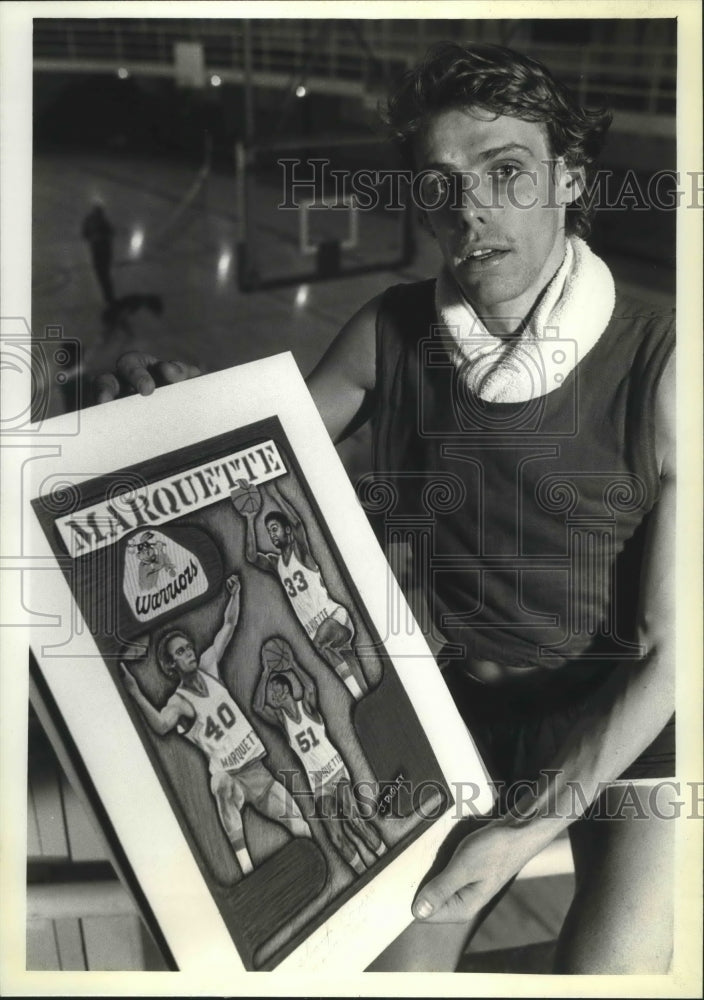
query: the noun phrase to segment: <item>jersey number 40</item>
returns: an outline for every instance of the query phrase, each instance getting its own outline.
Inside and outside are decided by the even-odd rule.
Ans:
[[[223,728],[230,729],[234,724],[236,720],[235,716],[230,707],[225,703],[221,703],[216,712],[217,717],[222,724],[222,726],[217,723],[210,715],[207,717],[204,734],[206,738],[213,738],[217,740],[221,739],[224,734]]]

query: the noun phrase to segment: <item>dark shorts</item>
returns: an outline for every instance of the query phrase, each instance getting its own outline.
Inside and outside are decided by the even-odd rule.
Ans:
[[[343,764],[325,783],[312,785],[314,793],[314,804],[316,816],[323,819],[327,819],[343,815],[344,811],[344,801],[340,785],[345,784],[349,785],[351,781],[349,773]]]
[[[581,717],[585,700],[605,681],[614,665],[580,661],[552,671],[544,678],[529,678],[499,685],[487,685],[466,674],[458,664],[450,665],[443,674],[457,706],[475,741],[493,780],[510,784],[519,780],[534,781],[542,769],[550,766],[557,752]],[[650,745],[620,776],[621,780],[649,780],[674,777],[675,771],[675,721],[674,715]]]
[[[249,802],[256,806],[261,800],[267,796],[275,780],[272,774],[259,758],[247,764],[239,770],[223,770],[215,772],[211,777],[211,792],[217,796],[219,787],[224,784],[232,783],[238,786],[244,797],[245,802]]]

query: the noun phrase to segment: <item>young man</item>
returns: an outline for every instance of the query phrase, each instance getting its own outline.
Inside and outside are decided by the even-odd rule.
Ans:
[[[296,616],[317,650],[345,684],[357,700],[369,690],[362,669],[352,647],[354,627],[348,610],[329,596],[320,570],[312,556],[304,525],[293,505],[283,497],[273,480],[260,487],[267,491],[276,509],[265,516],[265,524],[270,540],[276,549],[276,553],[264,553],[257,550],[255,511],[243,513],[246,523],[245,555],[248,561],[263,571],[277,575]]]
[[[350,775],[340,753],[328,737],[324,720],[318,708],[316,686],[309,674],[297,663],[289,646],[283,639],[265,641],[261,650],[262,669],[253,700],[253,707],[262,718],[280,729],[304,768],[316,805],[316,813],[323,822],[332,843],[347,862],[360,875],[367,870],[351,833],[359,837],[369,850],[380,857],[387,849],[374,825],[364,820],[358,810],[351,787]],[[300,685],[300,694],[294,696],[294,677]]]
[[[157,663],[168,678],[179,678],[179,684],[162,709],[156,709],[143,694],[136,680],[122,663],[122,674],[125,685],[152,729],[161,736],[175,730],[201,750],[208,758],[212,791],[223,827],[233,847],[238,862],[245,876],[254,870],[245,839],[241,811],[247,801],[261,814],[283,825],[294,836],[311,837],[311,831],[294,800],[281,783],[276,781],[263,762],[267,752],[248,719],[220,679],[219,663],[235,631],[240,612],[240,581],[234,574],[226,580],[229,597],[223,616],[223,623],[212,644],[197,658],[192,640],[183,630],[171,629],[161,637],[156,650]]]
[[[482,825],[465,837],[444,869],[421,888],[413,907],[416,921],[374,964],[375,969],[452,969],[472,928],[495,896],[528,861],[569,825],[576,872],[576,894],[558,943],[556,971],[577,973],[666,973],[671,953],[674,824],[657,816],[667,811],[666,796],[650,797],[646,783],[673,775],[674,762],[673,535],[674,531],[673,317],[616,292],[610,271],[582,242],[589,222],[581,200],[609,118],[583,109],[544,67],[507,48],[443,44],[403,80],[387,111],[395,138],[425,179],[427,218],[444,260],[438,280],[390,288],[352,316],[310,378],[309,387],[335,441],[372,413],[377,473],[396,483],[404,511],[416,508],[402,472],[450,475],[463,502],[436,519],[432,608],[448,642],[449,682],[496,779],[531,781],[506,815]],[[154,387],[147,367],[166,380],[193,373],[134,353],[121,364],[122,377],[145,394]],[[103,382],[107,399],[119,384]],[[429,338],[435,353],[419,351]]]

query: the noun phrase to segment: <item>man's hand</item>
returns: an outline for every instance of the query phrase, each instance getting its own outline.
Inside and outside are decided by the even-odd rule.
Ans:
[[[446,923],[463,923],[472,920],[479,912],[543,845],[535,843],[533,838],[525,835],[527,831],[508,826],[499,821],[491,821],[462,840],[445,869],[421,889],[413,905],[413,913],[416,918],[429,922]]]
[[[240,613],[240,598],[241,584],[239,578],[235,573],[226,578],[226,588],[229,598],[225,608],[222,628],[216,636],[213,644],[216,654],[217,661],[219,662],[238,622]]]
[[[136,351],[130,351],[121,356],[117,363],[116,373],[103,373],[96,378],[94,384],[94,395],[97,403],[109,402],[123,395],[133,393],[148,396],[160,385],[176,383],[202,374],[201,370],[196,366],[181,361],[163,361],[150,354]]]
[[[127,669],[123,663],[120,663],[120,671],[125,687],[133,698],[139,691],[137,681]]]

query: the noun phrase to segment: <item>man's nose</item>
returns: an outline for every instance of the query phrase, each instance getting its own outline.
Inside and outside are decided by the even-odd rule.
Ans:
[[[494,188],[490,178],[482,177],[478,172],[468,171],[456,176],[453,207],[456,220],[469,229],[476,228],[481,229],[488,221],[493,208],[497,207],[494,203]]]

